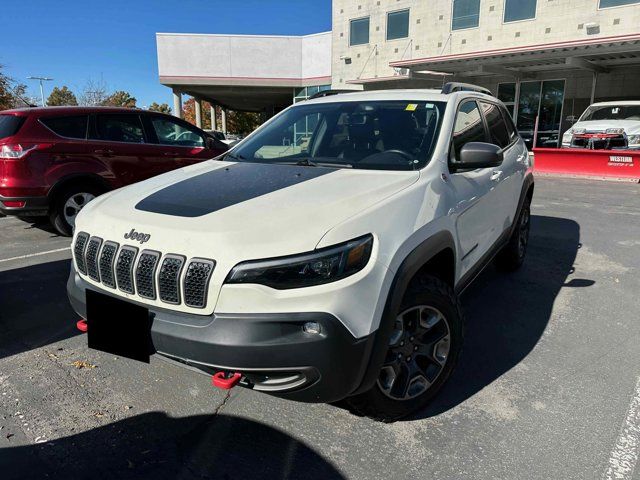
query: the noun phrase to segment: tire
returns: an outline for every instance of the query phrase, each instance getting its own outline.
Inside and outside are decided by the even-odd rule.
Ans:
[[[507,244],[497,255],[495,261],[496,267],[500,270],[506,272],[514,271],[521,267],[524,261],[526,254],[528,245],[530,228],[530,211],[531,199],[527,197],[523,205],[519,216],[517,220],[517,224]]]
[[[93,185],[83,185],[77,184],[66,188],[57,194],[53,202],[49,217],[50,222],[58,233],[63,236],[71,236],[73,232],[75,218],[79,212],[89,201],[103,193],[103,190]]]
[[[361,394],[345,399],[346,406],[354,413],[384,422],[391,422],[397,420],[425,407],[444,385],[456,365],[463,344],[463,314],[457,297],[450,286],[436,277],[425,275],[414,285],[409,287],[405,295],[390,339],[386,358],[375,385],[369,390]]]

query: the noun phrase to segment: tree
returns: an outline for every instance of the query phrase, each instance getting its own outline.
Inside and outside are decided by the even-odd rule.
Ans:
[[[108,97],[107,92],[107,88],[104,80],[95,81],[90,78],[85,85],[79,99],[80,105],[87,106],[95,106],[102,105]]]
[[[2,70],[3,66],[0,64],[0,110],[4,110],[14,108],[30,106],[34,104],[30,100],[26,98],[26,86],[22,84],[15,84],[14,80],[3,73]]]
[[[262,123],[260,113],[249,112],[227,111],[227,130],[231,133],[246,135],[250,133],[258,127]]]
[[[59,89],[56,85],[52,91],[50,95],[47,100],[47,106],[77,106],[78,102],[76,97],[74,93],[65,86]]]
[[[157,104],[159,103],[153,102],[148,108],[149,111],[159,112],[162,113],[169,114],[171,113],[171,109],[167,103]]]
[[[183,118],[194,125],[196,125],[195,112],[195,99],[191,97],[183,103]],[[211,108],[210,102],[202,101],[202,128],[205,130],[210,130],[211,128],[210,106]]]
[[[131,96],[129,92],[123,91],[116,91],[107,97],[101,104],[105,106],[123,107],[130,108],[135,108],[137,102],[136,98]]]

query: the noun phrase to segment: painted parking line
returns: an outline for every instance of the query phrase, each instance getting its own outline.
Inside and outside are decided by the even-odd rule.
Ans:
[[[605,480],[631,480],[633,476],[640,452],[640,378],[639,376],[635,389],[628,411],[619,436],[611,453],[609,460],[609,465],[604,477]]]
[[[0,259],[0,263],[8,262],[18,260],[41,256],[65,251],[70,250],[70,246],[58,249],[35,253],[18,256],[5,259]]]

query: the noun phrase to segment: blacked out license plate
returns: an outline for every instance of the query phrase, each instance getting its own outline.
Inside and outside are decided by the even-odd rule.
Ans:
[[[88,347],[115,355],[149,363],[152,351],[151,330],[152,319],[147,308],[88,289],[86,293],[87,309]]]

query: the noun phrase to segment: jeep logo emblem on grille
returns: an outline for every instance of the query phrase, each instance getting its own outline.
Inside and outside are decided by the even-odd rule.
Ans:
[[[130,239],[135,241],[139,241],[142,244],[147,242],[150,238],[150,234],[140,233],[141,232],[136,232],[133,228],[129,233],[125,233],[124,236],[125,239]]]

